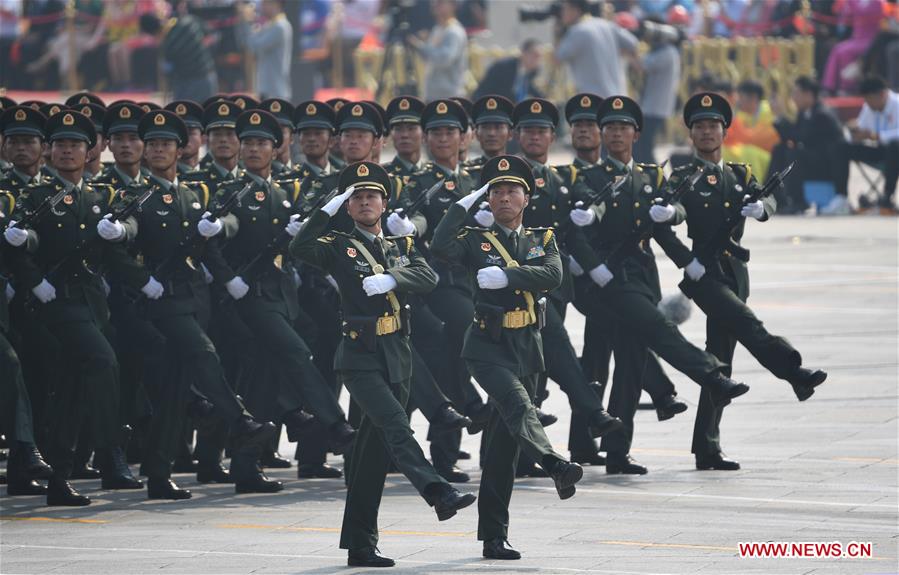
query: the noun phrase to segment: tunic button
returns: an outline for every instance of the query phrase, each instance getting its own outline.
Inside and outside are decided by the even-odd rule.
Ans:
[[[637,227],[641,225],[641,220],[639,219],[637,219],[635,223]]]
[[[517,307],[516,306],[515,311],[520,311],[520,307]]]
[[[708,203],[704,203],[704,207],[707,208],[709,207],[709,204]]]
[[[729,208],[730,206],[730,202],[725,202],[724,205],[725,208]]]
[[[553,222],[554,227],[558,227],[560,225],[559,222]]]
[[[521,291],[516,289],[514,293],[517,295],[520,295],[521,293]]]
[[[537,208],[536,205],[532,205],[531,209],[534,210],[538,209]]]
[[[635,202],[634,205],[635,208],[639,208],[640,207],[640,203],[639,202]]]
[[[63,224],[61,223],[59,223],[57,224],[58,228],[62,228],[63,226]]]
[[[273,218],[272,222],[273,224],[277,224],[279,223],[279,219],[277,218]]]
[[[551,209],[554,210],[558,209],[557,208],[556,205],[551,205]]]
[[[257,218],[254,215],[252,218],[251,216],[251,221],[255,222]]]
[[[161,225],[162,228],[166,228],[167,227],[167,223],[165,222],[164,221]]]
[[[79,225],[80,229],[84,230],[86,227],[87,226],[83,223]]]
[[[612,207],[618,207],[618,203],[617,202],[613,202]]]
[[[189,222],[187,221],[183,221],[182,226],[186,228],[189,227]]]

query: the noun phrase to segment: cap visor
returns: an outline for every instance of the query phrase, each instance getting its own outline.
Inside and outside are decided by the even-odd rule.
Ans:
[[[334,131],[334,125],[324,120],[304,120],[296,125],[296,131],[300,131],[304,129],[324,129]]]
[[[500,114],[481,114],[475,121],[475,125],[489,124],[491,123],[512,125],[512,121],[510,117],[506,115]]]

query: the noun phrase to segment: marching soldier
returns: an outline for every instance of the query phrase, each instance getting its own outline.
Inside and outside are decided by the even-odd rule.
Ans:
[[[538,374],[544,370],[540,330],[546,303],[542,295],[558,288],[562,281],[562,266],[552,228],[523,228],[523,216],[536,187],[530,165],[515,156],[499,156],[487,161],[481,172],[481,188],[455,202],[437,227],[430,247],[435,255],[463,266],[477,277],[473,317],[466,334],[462,356],[478,383],[488,394],[496,406],[486,433],[486,446],[480,490],[478,540],[483,541],[483,556],[492,559],[519,559],[521,555],[508,544],[509,505],[519,451],[523,451],[552,477],[561,500],[573,496],[584,471],[579,465],[567,461],[554,451],[538,419],[534,403]],[[464,226],[468,212],[489,189],[488,198],[496,222],[489,228]]]
[[[329,159],[330,164],[338,171],[347,165],[339,144],[339,139],[333,139],[330,146]],[[333,110],[335,114],[338,114],[345,105],[351,101],[347,99],[339,97],[330,99],[325,102]]]
[[[146,185],[127,187],[116,208],[121,209],[150,191],[141,208],[121,223],[106,216],[96,224],[98,234],[112,246],[123,245],[127,240],[143,264],[132,263],[141,286],[138,297],[145,308],[145,316],[164,338],[169,356],[183,372],[174,376],[162,366],[153,366],[156,379],[146,384],[156,399],[141,470],[149,479],[148,497],[152,499],[187,499],[192,495],[171,481],[171,463],[177,453],[187,407],[189,385],[193,384],[212,402],[216,419],[230,426],[235,452],[256,451],[271,438],[275,428],[270,422],[260,423],[251,416],[228,386],[214,346],[201,327],[198,318],[202,293],[207,287],[196,257],[194,227],[206,238],[213,223],[201,217],[204,208],[198,193],[177,179],[177,161],[187,136],[186,127],[177,115],[169,111],[154,111],[144,116],[138,126],[151,174]],[[199,257],[208,260],[215,255],[215,244],[206,244]]]
[[[91,120],[94,126],[97,138],[95,145],[89,151],[84,176],[90,181],[103,171],[102,154],[107,145],[105,134],[103,132],[103,122],[105,117],[106,109],[104,105],[96,103],[79,104],[73,108],[78,111]]]
[[[514,109],[514,104],[507,98],[497,95],[485,95],[474,102],[471,113],[475,128],[474,133],[483,152],[482,156],[467,161],[465,165],[469,170],[473,171],[483,166],[490,158],[500,155],[504,155],[508,144],[512,138],[512,116]]]
[[[588,429],[593,437],[598,437],[620,426],[621,422],[607,414],[602,406],[601,400],[583,372],[564,323],[568,303],[573,300],[572,279],[568,264],[569,254],[590,251],[580,231],[564,216],[571,208],[571,195],[558,172],[547,164],[549,149],[555,137],[555,128],[558,122],[558,111],[553,104],[545,100],[533,98],[522,101],[513,110],[513,123],[525,160],[532,168],[535,184],[523,216],[526,223],[535,227],[554,228],[562,259],[563,283],[559,288],[551,291],[546,312],[546,323],[541,332],[545,352],[546,376],[556,382],[567,396],[572,410],[587,415]],[[524,458],[520,474],[540,473],[540,469],[534,469],[535,460],[528,467]],[[490,223],[487,210],[480,210],[476,216],[481,224]]]
[[[138,124],[145,113],[141,107],[135,104],[124,103],[115,105],[108,109],[105,115],[102,130],[108,146],[113,155],[114,163],[108,167],[94,178],[95,182],[108,185],[117,190],[133,185],[142,185],[146,179],[141,170],[141,162],[143,157],[144,145],[138,133]]]
[[[584,214],[572,214],[572,219],[589,218],[591,251],[576,255],[586,273],[578,281],[578,298],[589,317],[612,317],[615,323],[613,343],[616,365],[609,412],[621,417],[625,427],[602,438],[602,448],[607,452],[606,473],[644,474],[647,469],[636,463],[629,454],[633,430],[633,417],[641,391],[641,379],[651,350],[708,391],[715,403],[721,405],[749,390],[747,385],[735,382],[725,375],[726,365],[712,355],[693,346],[656,306],[661,297],[657,270],[654,257],[643,234],[656,238],[672,233],[668,227],[678,222],[684,212],[681,206],[655,202],[665,188],[664,176],[659,166],[635,164],[630,154],[642,123],[642,114],[634,101],[620,95],[605,99],[600,108],[599,117],[604,143],[613,161],[621,162],[624,182],[594,209],[579,208]]]
[[[181,153],[178,164],[178,176],[183,177],[189,173],[200,169],[200,150],[203,143],[204,128],[203,121],[204,109],[197,103],[190,100],[176,100],[166,105],[163,109],[171,111],[180,117],[187,127],[188,139]]]
[[[701,93],[693,96],[684,106],[683,117],[695,149],[695,156],[692,163],[674,170],[670,185],[675,185],[697,168],[703,168],[705,175],[683,199],[692,251],[672,235],[667,248],[677,266],[685,269],[685,277],[679,288],[707,314],[707,351],[727,365],[725,373],[729,375],[736,342],[741,343],[773,375],[790,383],[799,401],[806,401],[827,377],[825,371],[803,368],[801,354],[784,338],[770,334],[746,303],[749,293],[749,279],[746,261],[728,243],[713,245],[721,240],[718,234],[727,225],[734,227],[724,240],[739,246],[748,217],[767,222],[777,208],[773,193],[752,202],[748,194],[759,187],[747,164],[722,162],[722,145],[732,118],[732,109],[725,99],[715,93]],[[692,449],[698,469],[736,470],[740,467],[738,462],[726,458],[721,451],[719,429],[723,405],[716,405],[709,393],[703,390],[695,420]]]
[[[472,116],[473,104],[469,99],[462,97],[451,97],[451,99],[459,104],[465,112],[467,122],[467,126],[462,135],[462,140],[459,152],[459,163],[463,165],[467,163],[469,147],[473,139],[473,123]]]
[[[108,207],[111,191],[105,187],[95,187],[83,179],[88,151],[96,144],[96,131],[92,121],[78,112],[64,111],[49,119],[46,126],[53,165],[58,173],[55,179],[29,188],[18,198],[13,219],[29,221],[28,214],[34,213],[43,202],[61,198],[42,219],[30,221],[25,230],[11,222],[3,236],[17,250],[10,251],[11,265],[23,298],[31,298],[37,309],[37,318],[61,344],[65,371],[74,378],[56,385],[48,406],[48,420],[54,423],[47,441],[47,457],[54,470],[47,491],[47,505],[81,506],[90,504],[90,499],[77,493],[68,482],[74,462],[74,447],[84,410],[78,394],[82,392],[90,409],[91,438],[104,461],[102,483],[103,489],[140,489],[144,485],[134,478],[126,465],[121,445],[123,439],[118,416],[119,400],[116,355],[103,333],[108,314],[104,289],[99,275],[91,267],[106,264],[112,273],[128,277],[127,256],[123,250],[97,245],[95,227]]]
[[[408,337],[409,317],[404,304],[407,293],[425,293],[436,286],[435,274],[415,248],[415,243],[410,236],[383,238],[380,221],[389,200],[390,178],[383,168],[371,161],[348,165],[341,173],[338,195],[314,213],[291,243],[290,250],[293,255],[329,272],[338,283],[341,292],[342,340],[334,361],[342,381],[364,413],[354,448],[340,546],[348,551],[348,565],[353,566],[382,567],[393,566],[395,561],[377,554],[377,514],[388,466],[391,458],[435,511],[439,520],[448,519],[475,501],[474,494],[463,494],[450,486],[428,462],[413,436],[405,410],[408,397],[411,371],[411,354]],[[330,219],[344,203],[356,227],[349,233],[328,230]]]
[[[284,422],[291,440],[310,423],[299,408],[302,403],[323,423],[330,440],[338,452],[352,442],[355,432],[348,424],[333,392],[313,363],[311,350],[290,323],[296,318],[298,307],[292,266],[284,257],[288,244],[283,234],[294,237],[300,226],[296,196],[272,180],[271,164],[273,153],[281,144],[282,131],[277,119],[263,110],[248,110],[239,117],[236,127],[241,143],[241,158],[247,168],[242,178],[221,187],[216,200],[224,204],[229,196],[249,186],[246,197],[216,226],[203,234],[210,238],[221,233],[224,261],[210,261],[210,271],[219,283],[223,284],[239,318],[246,326],[252,340],[244,345],[258,345],[267,361],[277,371],[279,388],[267,390],[258,382],[246,391],[248,400],[260,405],[271,403],[277,398],[278,419]],[[280,482],[260,483],[257,491],[281,490]]]
[[[3,149],[10,163],[9,167],[0,178],[0,189],[11,192],[14,198],[18,197],[27,186],[39,183],[43,180],[40,170],[43,153],[46,147],[43,129],[46,118],[43,114],[28,107],[11,107],[5,109],[0,117],[0,133],[3,139]]]
[[[421,168],[421,154],[423,139],[423,133],[421,125],[421,116],[425,106],[424,102],[416,98],[408,96],[401,96],[390,101],[386,110],[388,125],[396,153],[395,157],[390,163],[383,165],[390,174],[403,178],[404,183],[408,183],[410,177]]]
[[[211,199],[215,194],[219,185],[239,177],[241,170],[239,163],[239,141],[235,130],[236,120],[242,111],[241,107],[232,102],[220,100],[211,103],[204,109],[203,122],[205,128],[210,161],[205,169],[192,171],[184,175],[185,181],[201,182],[207,187]]]
[[[275,151],[276,156],[272,164],[273,178],[278,179],[290,176],[294,169],[291,154],[292,150],[293,136],[295,129],[293,117],[295,112],[293,105],[288,101],[277,98],[271,98],[260,103],[258,108],[269,112],[277,119],[281,129],[282,137],[282,143]]]

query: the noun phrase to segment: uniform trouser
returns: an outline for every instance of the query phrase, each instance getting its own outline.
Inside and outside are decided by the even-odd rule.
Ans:
[[[641,383],[646,375],[646,366],[652,354],[639,339],[619,326],[616,326],[613,341],[615,364],[609,402],[609,413],[621,419],[623,427],[603,436],[600,449],[610,454],[625,454],[629,453],[633,436],[634,424],[634,416],[637,409],[642,389]]]
[[[427,460],[413,435],[405,409],[409,393],[409,380],[390,383],[381,371],[341,371],[338,375],[363,413],[353,449],[353,467],[349,470],[347,481],[348,489],[339,548],[354,549],[376,546],[378,541],[377,517],[388,467],[391,459],[424,498],[428,485],[447,484]]]
[[[241,318],[251,330],[259,345],[273,361],[281,384],[278,396],[278,404],[282,413],[296,409],[304,405],[327,427],[346,418],[338,403],[336,396],[314,364],[311,350],[297,333],[284,314],[263,308],[250,300],[245,302],[238,302],[237,308]]]
[[[410,414],[415,409],[419,409],[429,422],[436,415],[440,407],[451,403],[438,386],[436,380],[422,357],[412,344],[412,375],[410,385],[410,395],[407,409]]]
[[[509,520],[509,505],[520,451],[545,468],[549,466],[550,460],[565,460],[555,452],[538,419],[533,401],[536,392],[537,374],[518,376],[508,368],[485,362],[473,360],[466,360],[468,368],[480,386],[485,390],[495,406],[485,434],[486,446],[478,500],[479,517],[478,540],[485,540],[507,536]]]
[[[114,351],[98,325],[91,321],[74,321],[47,324],[48,329],[61,346],[63,370],[72,377],[60,378],[53,386],[48,405],[47,422],[50,426],[44,451],[56,477],[65,479],[70,476],[73,464],[74,449],[85,412],[89,411],[90,435],[97,449],[113,447],[120,439],[118,365]]]
[[[187,369],[177,361],[168,361],[162,371],[163,379],[154,386],[150,394],[154,412],[147,431],[147,438],[140,470],[142,475],[155,479],[168,479],[171,475],[172,463],[178,453],[183,437],[184,423],[186,419],[186,410],[190,395],[190,383],[187,379]]]
[[[691,298],[707,316],[707,333],[706,350],[728,365],[726,372],[729,376],[736,343],[741,343],[763,366],[779,379],[788,379],[802,364],[801,354],[784,338],[770,334],[741,297],[726,283],[711,277],[707,277],[699,281],[688,284]],[[714,407],[708,392],[702,392],[694,425],[692,452],[699,455],[713,455],[720,452],[720,422],[723,408]]]
[[[35,443],[31,403],[25,384],[19,359],[11,344],[0,331],[0,422],[2,422],[2,430],[12,444],[16,441],[33,444]]]

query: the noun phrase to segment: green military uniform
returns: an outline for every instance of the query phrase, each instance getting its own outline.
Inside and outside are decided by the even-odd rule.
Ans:
[[[427,498],[439,489],[449,488],[446,483],[427,461],[413,436],[405,410],[409,389],[412,366],[408,334],[404,330],[409,315],[402,312],[408,293],[426,293],[436,286],[436,276],[416,249],[412,237],[381,238],[355,228],[351,233],[329,231],[328,212],[316,211],[289,246],[293,255],[330,273],[338,283],[341,295],[342,339],[333,363],[342,381],[364,413],[354,448],[352,469],[349,475],[347,499],[339,547],[351,550],[377,546],[377,515],[387,469],[391,458],[421,494]],[[389,179],[384,169],[370,161],[347,166],[340,178],[340,190],[355,184],[356,190],[375,189],[388,198]],[[395,288],[383,295],[367,296],[363,288],[363,279],[378,272],[381,267],[395,282]]]
[[[496,409],[487,428],[480,492],[478,540],[508,539],[509,505],[519,449],[550,472],[563,458],[554,451],[537,418],[534,402],[538,374],[544,370],[543,351],[537,318],[541,304],[535,299],[559,287],[562,280],[562,266],[552,229],[525,229],[507,230],[495,223],[490,229],[466,226],[467,213],[464,207],[454,204],[435,230],[431,248],[435,255],[463,267],[471,276],[485,268],[501,267],[507,279],[505,289],[475,289],[473,318],[466,333],[462,356],[477,381],[495,403]],[[482,170],[481,183],[491,185],[500,182],[517,182],[529,196],[535,186],[529,167],[523,160],[510,156],[500,156],[489,161]]]
[[[772,374],[791,383],[800,400],[806,399],[827,375],[822,372],[813,373],[801,369],[802,361],[800,353],[784,338],[770,334],[746,303],[750,290],[747,264],[724,246],[711,245],[720,229],[732,222],[739,222],[729,238],[738,246],[744,233],[745,219],[740,214],[745,204],[744,195],[758,186],[749,165],[736,163],[710,163],[696,157],[692,162],[675,170],[670,181],[675,185],[697,168],[704,169],[705,176],[682,199],[688,222],[688,235],[692,241],[692,252],[675,237],[670,237],[665,247],[678,267],[684,268],[696,257],[707,272],[696,282],[687,277],[679,284],[683,292],[694,301],[707,316],[707,350],[724,363],[731,364],[738,340]],[[702,393],[695,421],[692,449],[698,460],[720,457],[720,422],[723,408],[714,405],[707,393]],[[728,127],[732,115],[729,104],[717,94],[696,94],[684,107],[684,120],[688,127],[698,119],[716,119]],[[777,205],[773,194],[760,199],[763,209],[758,219],[765,222],[775,213]]]
[[[485,95],[474,102],[471,111],[472,122],[476,126],[491,124],[506,124],[510,129],[513,125],[512,117],[515,105],[510,99],[498,95]],[[463,166],[479,178],[479,172],[490,158],[484,155],[466,161]]]
[[[184,182],[202,182],[208,189],[211,198],[215,195],[219,186],[242,175],[243,170],[238,165],[229,170],[218,164],[212,156],[208,154],[200,161],[200,169],[189,172],[183,175]],[[219,128],[234,129],[237,117],[242,113],[242,108],[233,102],[223,101],[216,101],[208,105],[203,111],[203,122],[204,128],[207,133],[211,130]]]
[[[188,129],[197,129],[202,132],[204,129],[203,120],[204,110],[202,106],[195,102],[190,100],[177,100],[168,103],[163,109],[173,112],[180,117]],[[184,178],[192,172],[203,169],[199,164],[193,168],[186,163],[179,160],[177,167],[177,173],[179,178]]]

